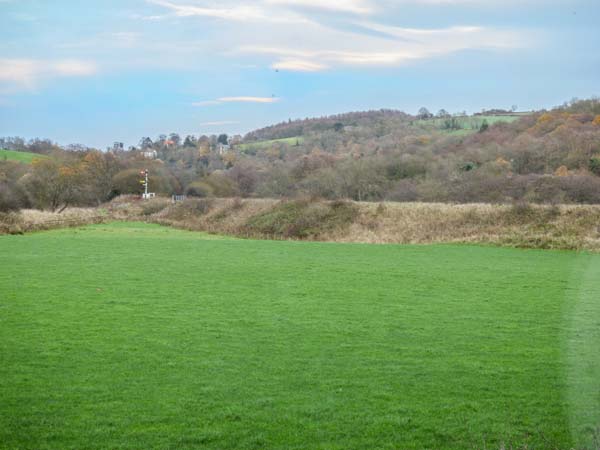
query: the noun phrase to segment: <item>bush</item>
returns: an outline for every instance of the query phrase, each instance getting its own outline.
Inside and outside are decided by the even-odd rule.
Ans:
[[[210,197],[214,195],[214,189],[207,182],[197,181],[190,184],[187,188],[185,192],[187,196],[194,197],[201,197],[199,198]]]
[[[16,193],[6,185],[0,184],[0,212],[18,211],[21,206],[20,201]]]
[[[250,218],[245,227],[250,234],[258,234],[281,238],[313,239],[327,232],[345,228],[353,222],[358,213],[358,208],[351,203],[345,201],[325,202],[314,202],[304,199],[280,203],[271,210]]]
[[[506,217],[510,223],[522,224],[525,223],[530,222],[535,218],[536,212],[534,208],[528,203],[524,201],[520,201],[513,203]]]
[[[21,215],[13,212],[6,213],[4,212],[0,212],[0,234],[23,234],[24,225]]]
[[[164,199],[156,198],[158,199],[146,200],[141,203],[142,215],[149,216],[157,213],[165,209],[168,205],[168,200]]]
[[[170,207],[167,214],[167,218],[176,221],[182,221],[191,218],[201,216],[209,212],[213,206],[213,199],[203,198],[189,198],[182,202]]]

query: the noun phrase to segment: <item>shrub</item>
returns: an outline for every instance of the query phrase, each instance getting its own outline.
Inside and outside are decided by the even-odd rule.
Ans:
[[[14,190],[4,184],[0,183],[0,212],[4,212],[15,211],[19,210],[21,206],[20,201],[17,195]]]
[[[197,181],[192,183],[187,187],[186,191],[186,195],[193,197],[209,197],[213,196],[214,190],[208,183],[201,181]]]
[[[304,199],[279,203],[273,209],[250,218],[245,227],[250,234],[258,234],[281,238],[313,239],[327,232],[344,228],[354,221],[358,213],[358,208],[351,203],[344,201],[337,201],[329,203],[323,202],[314,202]]]
[[[590,171],[596,175],[600,175],[600,156],[595,156],[595,157],[590,158],[588,167]]]
[[[141,205],[142,209],[142,215],[149,216],[159,212],[163,210],[167,207],[167,201],[164,199],[160,199],[142,201]]]
[[[23,234],[24,225],[22,215],[12,212],[0,212],[0,234]]]
[[[527,202],[523,201],[518,201],[513,204],[508,212],[507,217],[511,223],[525,223],[531,221],[535,215],[535,211],[533,207]]]

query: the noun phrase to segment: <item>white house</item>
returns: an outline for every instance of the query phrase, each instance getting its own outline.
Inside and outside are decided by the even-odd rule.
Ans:
[[[158,155],[157,151],[155,150],[150,149],[146,149],[141,152],[141,153],[144,158],[151,159],[156,159]]]

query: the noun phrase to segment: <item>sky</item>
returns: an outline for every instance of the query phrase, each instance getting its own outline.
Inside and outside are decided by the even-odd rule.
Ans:
[[[600,95],[600,0],[149,0],[0,0],[0,136],[47,137],[63,145],[77,143],[104,149],[115,141],[134,146],[143,137],[176,132],[180,134],[240,134],[284,120],[371,109],[392,108],[414,113],[423,105],[433,112],[442,108],[454,112],[518,106],[519,110],[550,108],[576,97],[585,98]]]

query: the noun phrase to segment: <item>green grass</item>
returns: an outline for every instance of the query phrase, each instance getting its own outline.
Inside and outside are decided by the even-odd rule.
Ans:
[[[415,121],[414,125],[425,130],[437,129],[451,135],[455,135],[458,136],[470,134],[479,130],[480,127],[484,120],[490,125],[490,126],[497,123],[511,123],[519,119],[522,115],[516,114],[514,115],[488,115],[476,116],[458,117],[456,118],[460,129],[444,129],[444,124],[447,119],[436,118],[428,120],[419,121]]]
[[[121,223],[0,238],[0,448],[285,448],[360,449],[383,448],[565,448],[589,446],[600,417],[600,256],[574,253],[454,245],[404,246],[234,240],[150,225]]]
[[[235,148],[241,152],[245,152],[252,149],[255,150],[261,150],[266,149],[270,147],[274,144],[286,144],[290,146],[301,145],[305,139],[301,136],[294,137],[277,139],[245,143],[236,145]]]
[[[35,158],[46,158],[47,156],[34,153],[27,152],[15,151],[0,149],[0,161],[8,160],[9,161],[16,161],[25,163],[30,164]]]

